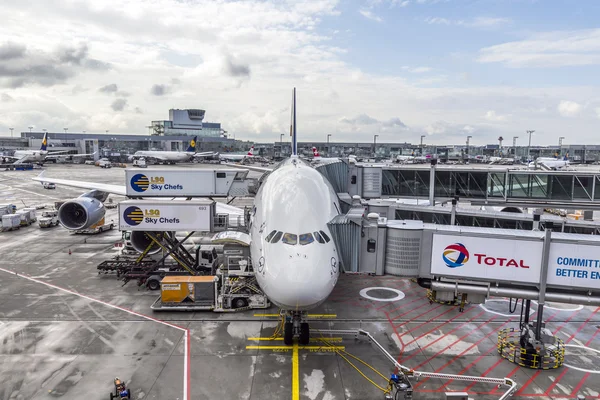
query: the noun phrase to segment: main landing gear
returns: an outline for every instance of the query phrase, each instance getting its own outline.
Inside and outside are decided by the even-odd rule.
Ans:
[[[284,341],[285,345],[292,345],[294,337],[297,337],[299,345],[308,345],[310,338],[310,331],[308,322],[306,320],[307,313],[302,311],[292,311],[285,314],[284,331]]]

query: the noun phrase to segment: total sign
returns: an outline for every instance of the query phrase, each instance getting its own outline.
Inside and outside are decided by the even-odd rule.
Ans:
[[[465,236],[434,234],[433,239],[431,267],[431,274],[436,275],[462,277],[468,279],[479,279],[493,281],[501,281],[539,283],[543,243],[542,241],[528,241],[509,239],[501,239]]]
[[[600,289],[600,246],[578,244],[556,243],[552,243],[550,248],[547,283],[551,285],[556,285],[587,289]]]
[[[214,211],[214,203],[207,201],[183,201],[175,202],[143,200],[127,200],[119,203],[119,226],[120,230],[144,231],[210,231],[212,218]]]

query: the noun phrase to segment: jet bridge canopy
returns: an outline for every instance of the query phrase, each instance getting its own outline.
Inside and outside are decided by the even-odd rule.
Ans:
[[[588,171],[537,171],[492,167],[462,167],[438,165],[435,170],[433,190],[435,198],[451,198],[456,197],[489,203],[526,202],[534,201],[540,204],[577,204],[578,206],[595,205],[600,203],[600,172]],[[429,198],[431,182],[429,165],[410,165],[357,164],[336,163],[318,170],[333,181],[339,183],[346,177],[338,170],[344,167],[348,169],[345,191],[351,195],[358,195],[364,198],[397,197],[406,197]]]

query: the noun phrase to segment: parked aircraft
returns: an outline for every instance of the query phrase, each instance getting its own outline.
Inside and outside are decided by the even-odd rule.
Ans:
[[[216,154],[212,152],[196,153],[196,145],[197,135],[190,142],[186,151],[171,151],[149,150],[143,150],[137,151],[134,155],[130,156],[130,161],[132,161],[143,157],[147,162],[159,164],[173,164],[192,161],[195,158],[212,157]]]
[[[341,212],[336,193],[325,177],[299,157],[297,151],[296,108],[296,90],[293,91],[291,128],[292,140],[292,156],[281,163],[265,177],[254,199],[254,206],[250,216],[251,254],[259,285],[271,301],[285,311],[284,342],[289,345],[297,335],[301,344],[307,344],[310,336],[306,312],[322,304],[333,290],[339,275],[339,256],[327,223]],[[62,205],[59,210],[59,219],[62,225],[69,229],[82,229],[98,222],[104,215],[104,203],[109,193],[125,195],[125,186],[49,178],[40,175],[33,180],[90,189],[91,191]],[[235,207],[217,203],[229,213],[236,213],[242,210]],[[135,236],[144,232],[133,232],[132,244]]]
[[[241,162],[246,160],[255,158],[259,158],[259,156],[255,156],[254,153],[254,146],[252,145],[248,152],[245,154],[223,153],[219,155],[219,159],[222,161],[237,162]]]
[[[546,157],[539,157],[535,160],[529,163],[527,167],[531,168],[546,167],[544,168],[555,170],[570,166],[567,154],[562,159],[558,158]]]
[[[95,155],[93,154],[64,154],[69,152],[67,151],[55,151],[51,152],[47,151],[47,145],[48,141],[47,134],[46,132],[43,137],[41,146],[39,150],[16,150],[13,156],[1,156],[6,161],[10,161],[15,164],[30,163],[43,163],[47,161],[51,161],[56,162],[61,157],[85,157]]]

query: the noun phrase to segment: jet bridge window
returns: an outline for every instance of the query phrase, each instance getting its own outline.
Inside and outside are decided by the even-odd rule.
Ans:
[[[282,235],[284,236],[283,237],[282,242],[286,244],[292,245],[296,245],[297,243],[297,236],[296,234],[286,233]]]
[[[321,230],[322,231],[319,231],[322,236],[327,243],[331,240],[330,239],[326,233],[325,235],[325,232]]]
[[[321,236],[319,232],[315,232],[313,233],[315,238],[318,242],[322,244],[326,243],[322,236]]]
[[[299,241],[300,245],[307,245],[313,242],[314,242],[314,238],[312,234],[310,233],[306,233],[304,234],[300,234],[299,237]]]
[[[274,237],[277,232],[278,231],[274,230],[273,231],[269,233],[265,239],[266,242],[270,242],[273,237]]]

